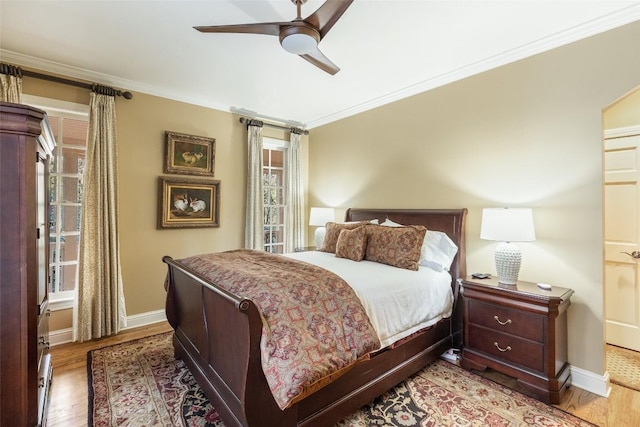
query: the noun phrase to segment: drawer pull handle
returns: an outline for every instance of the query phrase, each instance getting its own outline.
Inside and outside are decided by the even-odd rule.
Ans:
[[[505,352],[513,350],[512,349],[510,346],[508,346],[505,348],[504,349],[499,346],[498,342],[494,342],[494,346],[501,352]]]
[[[505,325],[512,323],[511,319],[508,319],[505,321],[504,322],[500,321],[499,317],[497,315],[493,317],[499,324],[504,326]]]

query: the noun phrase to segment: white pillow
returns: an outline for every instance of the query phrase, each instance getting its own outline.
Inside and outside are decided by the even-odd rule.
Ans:
[[[427,230],[421,250],[420,265],[428,266],[437,271],[445,270],[449,271],[452,263],[457,253],[458,248],[454,242],[449,237],[446,233],[438,231]]]
[[[342,224],[358,223],[363,221],[344,221],[346,222],[342,222]],[[373,219],[368,221],[370,222],[368,223],[374,224],[378,224],[378,219]]]
[[[457,246],[449,237],[446,233],[438,231],[427,230],[421,249],[421,254],[419,263],[420,265],[429,267],[437,271],[449,270],[458,250]],[[400,227],[404,225],[402,225],[386,219],[381,226]]]

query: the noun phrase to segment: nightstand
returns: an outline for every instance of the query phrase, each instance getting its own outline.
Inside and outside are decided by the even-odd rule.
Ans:
[[[494,278],[479,280],[470,277],[462,281],[464,312],[464,344],[461,359],[461,367],[482,371],[489,368],[515,378],[529,394],[547,403],[560,403],[562,396],[571,382],[570,367],[567,361],[567,310],[574,290],[555,286],[550,290],[540,289],[536,283],[518,281],[516,285],[502,285]]]

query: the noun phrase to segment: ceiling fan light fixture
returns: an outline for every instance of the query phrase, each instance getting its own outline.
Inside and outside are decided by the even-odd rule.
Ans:
[[[320,37],[318,31],[313,28],[302,26],[290,26],[281,30],[280,35],[280,42],[282,47],[289,53],[300,55],[308,54],[314,52],[317,48]]]
[[[282,47],[288,52],[294,54],[300,55],[301,54],[307,54],[313,52],[317,47],[317,41],[312,36],[302,33],[297,34],[292,34],[285,37],[281,42]]]

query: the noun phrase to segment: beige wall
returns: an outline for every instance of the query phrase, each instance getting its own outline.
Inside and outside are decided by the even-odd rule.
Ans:
[[[481,208],[496,206],[525,206],[534,208],[537,241],[519,244],[524,256],[520,279],[573,288],[575,292],[569,312],[569,360],[572,365],[600,374],[604,373],[603,334],[602,110],[640,84],[640,23],[635,23],[449,85],[314,129],[310,138],[310,205],[348,207],[445,208],[468,207],[467,254],[468,271],[495,272],[493,257],[495,243],[479,239]]]
[[[180,258],[196,254],[244,247],[244,213],[246,177],[246,129],[233,114],[134,92],[133,99],[116,98],[119,175],[119,216],[121,261],[127,312],[128,316],[164,309],[165,292],[163,286],[166,270],[161,258],[165,255]],[[179,176],[163,174],[164,134],[166,130],[216,138],[215,179],[220,180],[220,228],[211,228],[158,230],[156,226],[158,203],[158,176]],[[89,91],[29,78],[24,78],[23,93],[32,95],[88,104]],[[52,324],[58,329],[71,327],[70,309],[52,314]],[[288,133],[272,128],[264,127],[263,135],[288,140]],[[307,167],[308,137],[302,137],[304,171]]]

